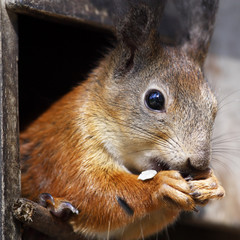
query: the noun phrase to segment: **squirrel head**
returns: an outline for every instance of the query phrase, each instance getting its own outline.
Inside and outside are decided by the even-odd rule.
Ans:
[[[198,11],[197,22],[193,21],[189,28],[188,36],[178,46],[171,46],[161,41],[157,31],[161,14],[164,8],[165,1],[161,0],[149,1],[153,4],[146,4],[147,1],[142,0],[136,5],[130,3],[128,10],[117,26],[118,45],[106,58],[99,68],[101,84],[96,84],[95,92],[101,91],[101,98],[95,111],[101,114],[99,125],[104,145],[107,150],[117,161],[131,172],[136,173],[149,169],[162,170],[173,169],[188,173],[194,170],[205,170],[209,165],[211,157],[211,137],[214,121],[217,111],[217,102],[204,77],[203,66],[212,32],[218,1],[210,0],[197,2]]]

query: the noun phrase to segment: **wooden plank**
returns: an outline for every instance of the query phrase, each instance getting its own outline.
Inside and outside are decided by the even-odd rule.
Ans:
[[[15,12],[20,13],[28,14],[36,16],[45,16],[51,17],[55,19],[75,21],[100,27],[109,28],[112,24],[112,10],[114,7],[114,1],[110,0],[70,0],[72,1],[64,0],[11,0],[7,0],[7,4],[8,8]]]
[[[20,239],[20,224],[13,218],[12,209],[13,204],[20,195],[20,167],[18,157],[18,100],[17,67],[18,46],[16,26],[17,20],[16,14],[8,13],[5,8],[5,0],[1,0],[0,3],[0,174],[1,178],[0,185],[0,240],[10,239],[14,240]]]
[[[13,213],[16,218],[24,224],[24,226],[32,228],[40,232],[49,237],[60,240],[79,240],[80,238],[79,234],[74,233],[72,227],[64,221],[60,221],[52,215],[48,209],[44,207],[39,204],[23,198],[19,198],[14,205]]]
[[[55,21],[70,22],[74,22],[91,25],[100,28],[111,30],[113,29],[114,21],[114,14],[119,14],[118,10],[116,10],[116,6],[114,2],[118,2],[117,3],[118,8],[122,8],[123,12],[127,1],[101,0],[29,0],[6,0],[7,7],[12,11],[17,13],[31,15],[35,17],[49,18]],[[183,36],[187,31],[186,26],[182,23],[185,23],[186,19],[182,16],[176,8],[174,0],[169,0],[166,5],[166,7],[161,24],[159,30],[160,35],[168,41],[173,42],[171,43],[179,42]],[[187,15],[185,18],[189,19]],[[197,2],[199,0],[193,0]]]

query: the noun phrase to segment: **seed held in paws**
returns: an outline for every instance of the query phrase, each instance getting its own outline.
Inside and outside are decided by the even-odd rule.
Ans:
[[[138,179],[143,181],[148,180],[154,178],[154,177],[157,173],[157,171],[155,170],[148,170],[141,172],[141,173],[138,177]]]

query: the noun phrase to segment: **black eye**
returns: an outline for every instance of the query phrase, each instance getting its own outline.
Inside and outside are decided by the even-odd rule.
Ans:
[[[153,110],[164,111],[165,100],[163,95],[160,91],[156,90],[152,90],[148,91],[145,97],[145,100],[146,104],[149,108]]]

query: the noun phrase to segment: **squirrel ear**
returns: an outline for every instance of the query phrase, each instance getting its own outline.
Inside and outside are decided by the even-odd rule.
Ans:
[[[136,49],[142,45],[148,39],[150,34],[152,30],[157,30],[158,25],[160,21],[166,0],[130,0],[126,1],[120,0],[116,0],[115,3],[118,9],[116,16],[120,19],[116,19],[116,25],[117,35],[120,40],[131,48],[136,48]]]
[[[189,1],[181,0],[174,0],[176,6],[182,16],[182,19],[187,29],[187,33],[183,39],[181,44],[181,48],[191,57],[198,62],[201,67],[203,66],[207,53],[210,41],[212,36],[215,20],[215,16],[218,8],[219,0],[193,0]]]
[[[152,32],[157,30],[165,4],[166,0],[115,0],[115,6],[116,10],[115,17],[115,22],[117,37],[123,48],[126,52],[124,53],[125,57],[127,54],[127,60],[124,68],[127,70],[133,65],[135,53],[148,41]]]

